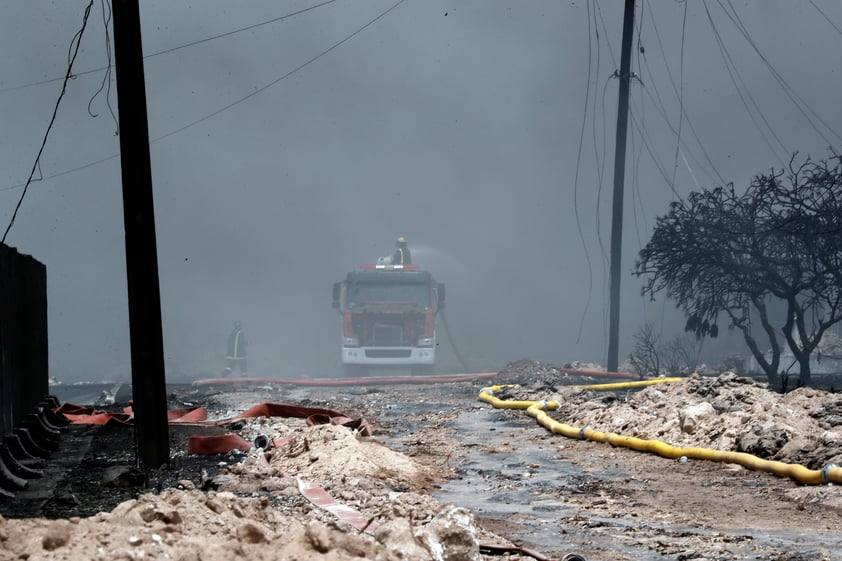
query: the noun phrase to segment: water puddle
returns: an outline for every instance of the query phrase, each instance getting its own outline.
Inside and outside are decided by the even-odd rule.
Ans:
[[[477,409],[462,412],[452,424],[466,448],[457,471],[458,477],[441,485],[435,495],[437,499],[467,507],[481,518],[503,521],[515,530],[512,539],[542,551],[576,551],[576,544],[586,543],[592,548],[627,555],[630,559],[659,561],[665,559],[660,543],[672,543],[677,550],[703,536],[708,544],[721,539],[728,542],[727,549],[738,557],[741,553],[752,559],[760,546],[786,551],[799,551],[802,559],[822,559],[819,549],[842,551],[842,536],[780,531],[747,530],[740,532],[724,532],[686,525],[666,524],[632,518],[582,517],[577,506],[564,498],[577,494],[590,494],[598,501],[600,489],[615,487],[618,480],[628,480],[629,475],[620,468],[594,473],[555,455],[560,437],[550,435],[546,441],[524,438],[526,431],[542,431],[528,416],[514,417],[495,410]],[[490,453],[484,446],[495,432],[494,442],[508,441],[515,450]],[[628,487],[643,486],[643,482],[631,481]],[[574,530],[579,536],[571,540]],[[577,522],[571,530],[571,519]]]

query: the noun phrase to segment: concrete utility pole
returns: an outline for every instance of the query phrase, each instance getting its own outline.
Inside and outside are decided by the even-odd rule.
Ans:
[[[136,446],[140,467],[153,469],[169,462],[169,446],[161,311],[147,115],[139,7],[139,0],[113,0],[113,18],[121,158],[131,349],[132,380]]]
[[[631,51],[632,41],[635,0],[625,0],[620,72],[619,77],[620,82],[618,108],[614,165],[614,181],[612,213],[612,227],[610,257],[610,297],[609,340],[607,370],[611,372],[618,370],[620,289],[623,218],[624,179],[629,100]]]

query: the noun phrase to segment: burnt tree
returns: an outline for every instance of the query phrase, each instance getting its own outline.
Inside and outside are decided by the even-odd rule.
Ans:
[[[646,279],[642,291],[653,298],[663,290],[687,316],[686,330],[701,336],[717,336],[720,316],[727,317],[729,328],[740,330],[748,347],[772,383],[776,383],[781,364],[782,342],[787,345],[799,366],[799,383],[806,386],[810,380],[810,357],[827,329],[842,319],[842,163],[840,156],[817,162],[807,158],[798,163],[796,154],[786,169],[755,176],[745,193],[739,195],[732,185],[694,192],[685,199],[672,203],[666,215],[658,217],[652,238],[640,252],[634,273]],[[785,310],[782,320],[769,310],[779,306]],[[769,347],[768,357],[761,345]]]

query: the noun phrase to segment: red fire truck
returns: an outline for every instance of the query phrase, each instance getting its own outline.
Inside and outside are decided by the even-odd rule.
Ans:
[[[333,305],[342,315],[342,339],[341,360],[346,376],[364,376],[374,369],[409,369],[413,375],[433,374],[436,357],[436,340],[435,323],[437,314],[445,306],[445,286],[435,281],[431,273],[420,269],[419,265],[362,265],[358,271],[349,272],[343,281],[335,283],[333,287]]]

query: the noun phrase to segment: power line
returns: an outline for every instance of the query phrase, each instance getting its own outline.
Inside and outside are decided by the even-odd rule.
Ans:
[[[632,157],[632,211],[635,224],[635,233],[639,249],[643,247],[641,231],[641,217],[644,224],[647,220],[642,202],[639,179],[639,172],[640,156],[642,152],[642,146],[637,149],[635,141],[636,135],[633,127],[629,139]],[[638,70],[642,68],[641,61],[642,55],[645,56],[645,49],[642,42],[644,27],[644,16],[646,9],[646,4],[645,0],[641,0],[639,16],[635,15],[635,19],[637,24],[637,45],[636,52]],[[640,110],[641,120],[645,122],[645,101],[641,97],[640,104]],[[644,321],[646,318],[646,308],[644,305],[643,309]],[[638,203],[640,203],[640,218],[638,215]]]
[[[597,208],[596,210],[597,232],[599,227],[599,201],[603,182],[606,148],[606,127],[604,106],[603,102],[602,119],[602,152],[600,153],[597,130],[597,88],[593,88],[593,110],[591,113],[591,133],[596,167],[598,186]],[[601,50],[599,30],[594,19],[593,35],[595,36],[595,67],[593,71],[594,80],[600,75],[601,63]],[[590,29],[589,31],[589,42],[590,40]]]
[[[739,16],[730,0],[726,0],[731,12],[723,6],[722,0],[718,0],[719,5],[735,25],[784,91],[802,115],[821,138],[830,145],[833,144],[814,123],[812,119],[807,115],[806,111],[809,111],[817,121],[825,127],[833,136],[842,141],[842,137],[819,115],[812,108],[788,83],[763,54],[759,49]]]
[[[287,73],[229,104],[213,112],[191,122],[181,127],[152,140],[154,141],[162,140],[179,133],[211,118],[246,101],[278,83],[329,53],[353,38],[385,16],[407,0],[399,0],[399,1],[370,21],[327,49],[321,52]]]
[[[384,17],[407,0],[399,0],[399,1],[338,42],[281,76],[238,99],[181,127],[154,138],[149,142],[156,142],[168,138],[216,116],[248,100],[301,70],[345,43]],[[67,170],[43,177],[44,181],[85,169],[118,157],[120,154],[114,154],[95,161]],[[0,191],[8,191],[23,186],[19,184],[0,189]]]
[[[91,107],[96,97],[105,89],[106,104],[115,125],[115,135],[119,133],[119,123],[116,115],[111,105],[111,78],[112,74],[111,53],[111,43],[109,27],[112,16],[110,0],[100,0],[102,11],[102,18],[104,29],[107,64],[106,70],[101,81],[100,86],[90,99],[87,107],[89,115],[95,118],[99,114],[94,114]]]
[[[607,158],[606,142],[607,142],[605,99],[606,90],[611,78],[609,77],[604,83],[600,99],[601,109],[600,113],[602,128],[601,136],[597,134],[597,88],[593,88],[593,106],[591,130],[597,177],[597,183],[596,202],[594,212],[594,220],[597,239],[603,264],[603,271],[608,269],[608,255],[601,235],[601,209],[604,180],[604,169]],[[595,85],[600,73],[601,53],[600,37],[598,28],[594,19],[594,27],[593,31],[596,39],[596,66],[594,72]],[[601,153],[598,139],[602,139]]]
[[[212,36],[187,43],[145,55],[144,59],[152,58],[211,41],[288,19],[338,1],[336,0],[327,0],[318,4],[281,16]],[[64,78],[52,78],[4,88],[0,88],[0,93],[8,92],[46,84],[62,80]],[[107,70],[110,66],[110,60],[109,65],[104,67],[79,72],[73,75],[72,78],[91,74]]]
[[[610,39],[600,6],[599,5],[598,0],[595,0],[597,11],[599,15],[600,21],[605,32],[605,36],[606,42],[608,46],[610,56],[615,67],[617,67],[617,63],[616,58],[613,52],[613,49],[611,45]]]
[[[685,41],[686,25],[688,8],[688,4],[685,0],[682,23],[680,57],[679,100],[679,119],[672,177],[672,185],[674,185],[677,171],[683,121],[684,109],[684,59]]]
[[[697,141],[712,168],[714,175],[712,175],[702,164],[690,149],[690,147],[684,139],[679,140],[680,144],[689,155],[694,164],[705,173],[706,176],[715,183],[718,180],[723,185],[726,183],[711,162],[704,147],[697,138]],[[677,131],[670,121],[668,116],[665,111],[663,103],[658,96],[658,92],[653,83],[653,89],[655,89],[656,96],[655,97],[645,83],[641,81],[640,83],[644,92],[648,97],[656,111],[664,121],[669,129],[674,135],[678,136]],[[641,113],[641,125],[645,131],[645,116]],[[690,120],[686,120],[692,132],[693,130]],[[641,106],[643,108],[645,100],[641,97]],[[683,150],[680,155],[684,156]]]
[[[648,133],[646,131],[638,122],[633,111],[630,111],[630,116],[633,124],[640,135],[642,141],[645,148],[660,174],[671,189],[672,194],[677,198],[680,198],[674,187],[670,182],[669,176],[665,170],[664,166],[659,162],[651,145],[651,139],[647,140]]]
[[[596,13],[598,13],[603,28],[606,44],[616,71],[604,81],[600,101],[602,124],[602,160],[599,159],[595,122],[596,118],[596,99],[597,91],[594,89],[594,124],[593,131],[595,152],[597,168],[597,193],[595,209],[595,230],[602,263],[602,295],[603,301],[602,310],[603,338],[606,343],[609,339],[610,281],[608,274],[610,267],[610,259],[608,250],[602,236],[602,218],[601,210],[605,168],[607,160],[607,112],[605,106],[605,101],[608,85],[612,78],[619,76],[616,62],[611,45],[610,38],[598,0],[595,0]],[[597,53],[601,52],[600,40],[598,27],[594,19],[594,29],[597,39]]]
[[[580,340],[584,322],[590,303],[593,284],[593,271],[578,209],[578,193],[579,175],[586,123],[590,98],[590,91],[592,71],[592,48],[591,25],[591,0],[587,0],[588,34],[588,66],[584,107],[575,167],[573,191],[574,199],[574,211],[578,233],[580,238],[585,255],[588,273],[588,294],[579,324],[576,343]]]
[[[772,154],[784,166],[784,161],[774,148],[763,129],[757,121],[746,100],[746,96],[775,140],[785,153],[788,151],[769,123],[744,81],[727,49],[711,14],[706,0],[704,0],[703,5],[726,69],[744,108]],[[740,87],[740,83],[745,91],[745,95]]]
[[[603,126],[603,158],[601,162],[597,162],[598,167],[597,200],[595,222],[597,238],[601,253],[603,268],[603,278],[604,284],[607,284],[607,277],[604,272],[610,269],[610,260],[609,253],[605,246],[602,236],[601,223],[602,225],[600,210],[604,184],[604,168],[607,158],[607,149],[605,145],[607,138],[606,126],[607,120],[607,111],[605,107],[605,102],[608,85],[613,78],[617,78],[620,74],[616,71],[607,78],[603,85],[601,99],[601,110]],[[603,310],[604,314],[609,307],[606,301]]]
[[[72,66],[78,54],[82,38],[93,4],[94,0],[90,0],[89,4],[85,9],[81,27],[72,38],[68,52],[68,65],[61,91],[57,100],[49,123],[30,173],[20,197],[17,203],[11,218],[0,243],[5,243],[6,238],[15,221],[18,212],[20,208],[36,170],[39,168],[39,161],[44,149],[52,127],[55,121],[60,103],[63,98],[66,91],[67,84],[72,74]]]
[[[826,15],[824,11],[815,4],[814,0],[809,0],[810,3],[822,16],[841,36],[842,34],[842,29],[838,26]]]
[[[649,12],[656,38],[658,42],[660,53],[671,85],[674,93],[678,96],[678,88],[672,75],[670,67],[666,59],[665,49],[657,25],[654,15],[654,11],[650,8]],[[683,108],[683,115],[708,164],[719,179],[722,184],[726,183],[718,171],[699,136],[687,111]],[[675,130],[670,122],[666,108],[655,81],[653,72],[648,62],[648,58],[644,53],[643,60],[647,70],[652,78],[652,88],[654,89],[662,114],[668,125],[675,134]]]

